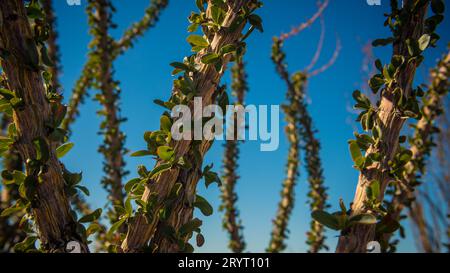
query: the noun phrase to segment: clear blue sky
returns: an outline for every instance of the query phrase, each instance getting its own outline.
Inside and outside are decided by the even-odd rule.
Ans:
[[[333,52],[335,45],[335,32],[342,40],[343,49],[336,64],[326,72],[311,80],[308,93],[311,102],[309,108],[322,143],[322,157],[331,203],[335,209],[341,196],[348,203],[352,201],[358,173],[353,168],[346,141],[353,137],[354,122],[348,123],[349,116],[354,119],[347,110],[352,91],[360,86],[363,76],[361,69],[363,59],[362,48],[370,39],[389,37],[388,29],[383,27],[384,13],[388,11],[390,1],[382,0],[382,6],[368,6],[365,0],[332,0],[325,14],[327,34],[320,65],[326,62]],[[132,151],[140,150],[146,146],[142,136],[145,131],[157,129],[162,109],[151,102],[155,99],[167,99],[170,93],[172,80],[170,63],[190,54],[190,47],[186,42],[188,22],[186,18],[195,7],[193,0],[171,0],[169,6],[163,13],[160,22],[136,43],[135,47],[119,58],[115,64],[116,71],[115,78],[121,82],[122,94],[122,115],[129,119],[122,127],[127,135],[126,147]],[[250,252],[261,252],[267,247],[284,174],[287,146],[286,138],[281,134],[279,150],[265,154],[259,151],[259,142],[248,142],[241,146],[241,156],[239,172],[241,176],[237,189],[239,197],[238,204],[245,229],[244,234]],[[246,100],[247,104],[283,104],[285,97],[286,87],[276,74],[270,56],[272,37],[306,20],[316,11],[315,0],[265,0],[265,5],[259,12],[263,19],[265,30],[263,34],[255,33],[248,41],[248,51],[246,58],[250,89]],[[88,199],[94,207],[104,207],[106,194],[100,185],[102,174],[102,156],[96,151],[103,138],[97,134],[100,121],[95,112],[101,107],[88,98],[81,110],[81,116],[73,127],[75,147],[63,160],[71,171],[84,171],[83,184],[89,187],[92,194]],[[66,101],[86,59],[89,38],[85,10],[86,0],[82,0],[82,6],[68,6],[65,0],[57,0],[56,6],[63,70],[62,81]],[[310,214],[306,201],[307,184],[305,172],[302,167],[300,180],[296,189],[296,203],[289,227],[291,231],[287,252],[306,252],[305,234],[309,226]],[[221,213],[217,211],[220,193],[216,186],[206,190],[201,182],[198,191],[211,202],[215,209],[214,215],[208,218],[198,215],[204,221],[203,232],[206,238],[206,245],[198,251],[207,252],[227,252],[227,236],[221,226]],[[287,42],[285,48],[288,55],[289,68],[292,72],[304,68],[312,58],[319,36],[320,28],[317,22],[313,27]],[[125,28],[142,16],[150,0],[114,1],[117,11],[113,19],[119,26],[112,34],[118,38]],[[418,71],[420,82],[427,74],[427,70],[444,51],[449,38],[449,21],[445,20],[438,33],[442,36],[438,49],[428,50],[424,68]],[[206,163],[214,163],[217,171],[221,165],[223,143],[217,142],[207,156]],[[136,165],[143,164],[152,168],[153,162],[146,158],[127,158],[127,169],[131,171],[129,178],[135,177]],[[406,252],[416,251],[406,222],[409,239],[401,243],[399,250]],[[392,49],[375,49],[376,56],[386,61]],[[334,250],[337,232],[328,232],[328,245]],[[96,91],[90,91],[92,98]],[[229,74],[224,79],[229,82]]]

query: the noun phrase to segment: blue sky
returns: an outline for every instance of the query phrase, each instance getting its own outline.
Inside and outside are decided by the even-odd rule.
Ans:
[[[322,158],[325,171],[326,184],[329,188],[330,202],[335,210],[340,197],[348,203],[352,201],[358,174],[353,168],[346,141],[353,137],[353,129],[356,122],[349,123],[348,119],[353,117],[348,110],[352,91],[360,86],[364,76],[361,72],[363,59],[362,46],[372,39],[388,37],[388,29],[383,27],[384,13],[388,11],[390,1],[382,0],[382,6],[368,6],[365,0],[332,0],[325,14],[327,35],[319,66],[328,61],[334,50],[336,33],[341,38],[343,49],[335,65],[327,71],[311,80],[308,90],[310,101],[309,109],[322,144]],[[155,99],[167,99],[170,93],[172,80],[170,63],[190,54],[190,47],[186,42],[188,22],[186,18],[195,7],[195,1],[172,0],[155,28],[151,29],[129,50],[115,62],[115,78],[121,82],[122,94],[121,103],[123,116],[129,119],[121,128],[127,133],[126,147],[132,151],[140,150],[146,146],[142,136],[145,131],[157,129],[162,109],[151,102]],[[258,142],[248,142],[242,145],[239,173],[241,178],[237,187],[239,198],[238,205],[245,229],[244,234],[250,252],[262,252],[268,245],[272,220],[275,215],[284,174],[287,149],[287,142],[284,135],[280,135],[280,148],[274,152],[260,152]],[[263,19],[265,32],[252,35],[248,41],[248,52],[245,57],[250,90],[245,103],[260,105],[282,104],[285,100],[286,87],[276,74],[270,56],[272,37],[288,31],[294,26],[308,19],[316,10],[315,0],[266,0],[263,8],[258,12]],[[87,99],[81,110],[81,116],[73,127],[75,147],[63,160],[71,171],[84,171],[83,183],[90,188],[92,195],[87,199],[94,207],[105,206],[106,194],[100,185],[102,174],[102,156],[96,151],[103,139],[98,134],[100,119],[96,114],[100,107],[97,102]],[[71,89],[79,75],[87,56],[89,37],[86,16],[84,12],[86,0],[81,0],[83,6],[68,6],[64,0],[58,0],[56,5],[63,71],[61,79],[67,101],[70,96]],[[303,167],[296,191],[296,202],[289,228],[291,232],[286,252],[306,252],[305,234],[309,227],[310,213],[306,200],[307,185],[305,172]],[[227,252],[227,236],[221,226],[221,213],[217,211],[220,193],[217,187],[206,188],[200,182],[199,193],[207,198],[216,209],[212,217],[197,216],[205,221],[202,229],[206,239],[205,246],[197,251],[204,252]],[[320,32],[320,26],[317,22],[313,27],[286,42],[285,48],[291,72],[302,69],[307,65],[313,56]],[[114,1],[117,11],[113,19],[119,27],[111,33],[118,38],[125,28],[142,16],[148,0]],[[418,83],[427,75],[427,70],[444,51],[449,38],[449,20],[443,22],[438,32],[442,38],[437,49],[428,50],[425,64],[418,72]],[[217,142],[209,153],[205,163],[214,163],[217,171],[221,165],[223,142]],[[154,162],[146,158],[127,158],[127,168],[131,173],[128,178],[134,178],[137,165],[143,164],[151,168]],[[409,230],[409,224],[405,223],[410,238],[401,242],[399,250],[412,253],[415,249]],[[391,51],[390,47],[374,50],[377,57],[387,61]],[[334,250],[337,232],[328,232],[328,245]],[[224,78],[224,83],[229,81],[228,73]],[[90,90],[92,98],[96,90]]]

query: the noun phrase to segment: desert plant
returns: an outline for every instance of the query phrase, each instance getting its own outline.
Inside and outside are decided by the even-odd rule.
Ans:
[[[235,188],[240,175],[237,174],[239,154],[239,146],[238,133],[242,126],[239,122],[237,113],[233,113],[231,117],[234,135],[233,140],[226,140],[223,163],[222,189],[222,204],[220,209],[224,211],[223,228],[229,233],[229,243],[228,247],[235,253],[242,253],[245,249],[246,246],[242,231],[243,229],[238,209],[236,205],[238,198]],[[244,106],[244,102],[245,96],[248,91],[247,76],[244,63],[243,58],[238,56],[235,64],[232,70],[232,88],[235,99],[235,106]]]
[[[118,57],[126,52],[126,50],[133,46],[137,39],[143,35],[147,29],[154,27],[160,18],[162,12],[167,6],[169,2],[168,0],[150,0],[150,4],[146,10],[144,16],[139,20],[126,29],[124,33],[120,39],[112,41],[110,56],[112,63]],[[75,84],[71,93],[71,97],[68,106],[67,115],[61,126],[64,129],[70,131],[70,127],[79,115],[79,108],[88,94],[88,89],[93,86],[95,72],[96,60],[94,52],[90,51],[88,55],[88,59],[82,70],[81,74]]]
[[[336,50],[329,62],[325,65],[313,71],[313,69],[320,57],[321,52],[325,36],[325,30],[323,16],[323,11],[328,6],[328,1],[324,1],[319,7],[317,13],[308,21],[292,31],[288,34],[281,35],[280,38],[275,38],[272,50],[272,59],[276,65],[277,71],[281,78],[286,82],[288,89],[288,97],[289,105],[282,106],[286,116],[287,125],[286,130],[290,144],[287,167],[287,177],[284,182],[277,214],[274,224],[271,241],[268,250],[270,252],[281,252],[285,247],[284,241],[287,237],[287,226],[294,203],[294,188],[298,179],[300,152],[300,147],[305,150],[305,159],[310,189],[308,194],[311,210],[325,209],[329,206],[326,204],[327,196],[324,184],[323,172],[320,157],[320,143],[315,135],[316,131],[312,123],[312,119],[308,112],[305,100],[306,93],[305,91],[308,79],[323,72],[331,66],[336,60],[340,50],[340,43],[338,42]],[[282,49],[284,41],[290,37],[299,33],[304,29],[308,27],[319,17],[321,17],[322,32],[316,52],[310,64],[302,71],[295,73],[290,77],[287,69],[287,65],[285,61],[286,56]],[[309,251],[314,253],[327,248],[324,243],[325,239],[322,225],[312,221],[310,230],[307,234],[308,238],[307,243],[310,247]]]
[[[443,108],[442,103],[448,93],[449,85],[448,79],[450,75],[450,54],[447,54],[438,64],[436,68],[432,70],[431,77],[431,83],[426,94],[422,100],[421,118],[417,123],[413,125],[414,133],[410,140],[410,150],[412,153],[412,159],[405,165],[404,178],[404,182],[399,185],[399,189],[390,203],[391,211],[390,216],[399,222],[403,209],[408,208],[410,217],[416,225],[423,244],[423,250],[426,252],[434,252],[432,245],[428,239],[427,230],[423,214],[423,206],[414,200],[418,197],[418,191],[417,187],[421,185],[426,171],[426,161],[431,155],[432,150],[435,145],[435,136],[439,131],[435,124],[438,118],[443,112]],[[383,241],[386,245],[389,241],[391,234],[387,233]]]
[[[123,217],[114,228],[123,223],[129,219],[128,232],[122,246],[123,252],[132,252],[141,251],[149,245],[152,251],[165,252],[188,252],[194,250],[188,241],[195,231],[197,234],[197,245],[201,246],[204,240],[200,232],[201,220],[192,218],[194,207],[199,207],[205,216],[211,214],[211,207],[205,199],[196,195],[196,187],[199,180],[204,177],[207,185],[220,180],[217,174],[211,171],[212,166],[202,167],[204,156],[212,144],[211,140],[195,141],[188,140],[174,141],[170,139],[170,130],[173,120],[166,114],[161,117],[161,131],[147,132],[144,137],[148,144],[147,150],[135,153],[135,155],[158,155],[158,162],[153,170],[147,171],[145,167],[139,167],[140,178],[130,181],[134,185],[129,193],[128,204],[133,199],[137,200],[138,210],[134,216],[131,206],[126,204]],[[183,104],[193,108],[193,97],[201,96],[203,105],[209,105],[217,100],[222,102],[225,97],[223,88],[219,87],[220,80],[228,63],[236,51],[240,52],[245,45],[244,41],[254,29],[262,29],[260,17],[253,13],[262,5],[257,1],[200,1],[195,1],[200,12],[191,14],[189,32],[195,32],[199,27],[204,35],[191,34],[187,39],[195,53],[181,62],[172,63],[174,74],[183,73],[183,76],[175,80],[171,98],[168,102],[156,101],[170,110],[172,105]],[[243,34],[242,30],[247,23],[251,24],[250,30]]]
[[[391,4],[392,13],[387,15],[386,25],[391,29],[393,37],[375,40],[373,46],[392,44],[394,49],[391,63],[383,67],[381,61],[377,60],[376,65],[380,72],[371,78],[369,84],[374,93],[381,91],[379,102],[374,107],[369,99],[359,91],[355,91],[353,96],[357,103],[355,107],[362,110],[358,118],[364,130],[373,134],[356,134],[356,139],[349,142],[351,155],[355,163],[355,168],[360,171],[359,180],[354,200],[349,211],[341,201],[342,211],[334,214],[330,214],[323,212],[315,212],[315,219],[334,229],[341,230],[341,234],[336,252],[366,252],[367,244],[375,238],[377,219],[378,221],[378,230],[385,231],[396,224],[382,204],[387,186],[392,182],[401,183],[404,167],[412,159],[412,152],[398,144],[405,138],[399,136],[405,122],[410,118],[420,119],[421,115],[418,98],[421,94],[421,88],[412,88],[416,69],[422,62],[424,58],[422,54],[427,48],[434,45],[439,38],[434,32],[437,26],[442,19],[443,1],[403,1],[403,5],[399,7],[398,2],[394,0]],[[431,2],[435,15],[425,20],[425,15]],[[364,156],[361,151],[366,152]]]
[[[18,171],[9,172],[8,170],[1,173],[5,184],[19,184],[19,193],[21,198],[11,207],[2,211],[2,216],[6,216],[10,213],[17,211],[26,211],[23,221],[33,219],[36,224],[42,249],[52,252],[64,252],[68,242],[73,241],[78,242],[83,252],[88,251],[84,227],[78,222],[70,207],[69,194],[75,192],[82,176],[69,173],[58,160],[58,155],[62,156],[68,149],[66,144],[57,149],[57,145],[64,142],[65,133],[59,126],[64,118],[66,109],[61,103],[62,98],[51,84],[51,75],[46,69],[53,65],[48,56],[45,42],[48,37],[47,33],[48,25],[45,19],[45,14],[39,2],[33,0],[25,7],[22,0],[7,0],[0,3],[1,12],[0,41],[2,64],[2,68],[6,75],[9,89],[1,89],[2,99],[5,103],[4,112],[12,115],[14,121],[8,128],[8,136],[2,139],[2,150],[4,151],[12,147],[18,151],[25,164],[25,173]],[[22,244],[16,245],[15,251],[24,251],[34,247],[37,236],[28,236]]]

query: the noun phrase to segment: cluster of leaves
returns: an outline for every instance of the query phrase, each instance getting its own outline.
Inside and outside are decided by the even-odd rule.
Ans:
[[[26,6],[26,10],[35,37],[26,41],[25,49],[28,54],[18,61],[25,64],[27,69],[40,74],[44,82],[47,101],[51,109],[51,115],[45,124],[46,135],[38,137],[33,140],[35,154],[29,158],[24,158],[26,172],[21,171],[22,168],[8,169],[1,172],[3,183],[6,187],[13,185],[18,189],[18,198],[12,206],[2,211],[1,217],[7,217],[16,212],[25,212],[19,224],[29,235],[24,241],[16,245],[14,251],[19,252],[37,251],[34,244],[38,238],[32,228],[26,228],[31,221],[35,220],[31,209],[39,207],[40,200],[37,195],[37,187],[46,181],[44,177],[48,171],[48,162],[50,158],[50,148],[59,143],[65,143],[56,149],[56,157],[61,158],[73,147],[73,143],[67,143],[67,132],[60,127],[66,113],[66,108],[62,103],[62,96],[58,94],[56,87],[52,85],[52,74],[48,71],[54,65],[48,55],[46,41],[49,37],[50,29],[43,10],[39,1],[30,1]],[[0,90],[0,99],[1,111],[4,116],[11,118],[13,112],[18,113],[24,110],[26,106],[20,92],[10,90],[4,85]],[[82,178],[81,174],[71,173],[61,164],[64,178],[64,191],[67,196],[76,195],[80,191],[88,194],[87,188],[79,185]],[[15,151],[20,139],[15,123],[10,123],[6,131],[6,135],[0,138],[0,152]],[[84,216],[77,224],[76,231],[82,238],[86,242],[89,233],[81,223],[88,222]],[[9,58],[9,52],[3,52],[3,59]],[[41,243],[41,248],[45,250],[46,246]],[[78,217],[72,212],[74,220]],[[88,216],[90,220],[97,217]]]
[[[415,124],[410,125],[414,129],[414,133],[409,139],[409,143],[413,152],[412,158],[408,163],[403,174],[403,187],[397,187],[400,189],[391,192],[392,198],[390,204],[394,215],[398,215],[400,220],[406,217],[401,215],[404,207],[408,208],[411,213],[416,202],[416,190],[423,182],[422,180],[426,172],[426,161],[430,158],[433,148],[436,146],[435,137],[442,132],[435,123],[438,118],[444,113],[443,104],[444,99],[448,95],[449,85],[448,79],[450,75],[450,57],[447,53],[439,62],[436,68],[431,71],[431,83],[426,93],[422,99],[422,109],[421,107],[422,118]],[[388,240],[384,240],[389,244],[391,250],[393,243]]]
[[[234,127],[234,139],[226,141],[223,163],[223,174],[222,179],[223,183],[222,188],[222,203],[220,210],[225,211],[223,221],[223,228],[229,232],[229,248],[235,253],[242,253],[245,249],[246,245],[242,234],[243,227],[239,215],[239,211],[236,206],[236,203],[238,199],[235,189],[239,176],[237,172],[239,156],[239,142],[237,139],[238,133],[242,126],[237,119],[237,114],[233,114],[231,118],[233,119],[232,123]],[[247,76],[243,59],[238,57],[238,59],[232,69],[232,86],[233,94],[236,99],[235,104],[237,106],[243,106],[245,96],[248,91]]]
[[[215,182],[220,183],[219,175],[211,170],[213,165],[202,168],[204,154],[212,144],[212,141],[190,141],[188,151],[181,153],[176,148],[179,143],[171,139],[171,127],[176,121],[170,117],[169,113],[165,112],[161,117],[161,125],[159,131],[145,133],[144,138],[148,144],[147,149],[133,154],[135,156],[154,156],[157,161],[156,167],[149,171],[143,165],[139,169],[140,178],[130,181],[128,199],[135,199],[138,207],[136,217],[126,213],[122,215],[121,222],[139,217],[145,216],[147,222],[153,227],[159,224],[151,246],[152,251],[166,251],[173,246],[177,251],[188,252],[193,250],[192,246],[187,242],[194,232],[200,234],[200,226],[201,222],[191,218],[193,208],[197,207],[206,215],[210,215],[212,211],[207,201],[194,193],[199,178],[203,177],[207,186]],[[239,56],[245,46],[244,40],[255,29],[261,29],[261,19],[253,12],[262,5],[257,1],[250,1],[245,4],[239,3],[235,4],[220,0],[208,1],[208,13],[205,7],[206,1],[196,0],[199,13],[192,13],[188,20],[192,23],[188,28],[189,32],[195,32],[200,28],[204,35],[192,34],[186,40],[192,47],[193,55],[184,58],[183,62],[175,62],[170,65],[174,68],[173,75],[183,74],[174,80],[172,95],[168,101],[155,100],[155,103],[162,106],[171,111],[174,105],[186,105],[191,106],[195,96],[204,95],[200,91],[204,78],[219,80],[224,72],[225,64]],[[168,172],[175,175],[174,181],[167,184],[168,191],[159,189],[155,192],[148,190],[149,185],[157,185],[160,178],[165,177]],[[216,87],[212,95],[212,99],[222,106],[228,105],[228,97],[224,88]],[[214,36],[233,36],[229,44],[213,44]],[[232,12],[237,15],[230,25],[225,25],[226,14]],[[178,221],[176,226],[171,222],[179,215],[188,215],[182,221]],[[250,29],[244,34],[240,34],[240,30],[246,23],[250,23]],[[198,235],[197,245],[203,245],[202,235]],[[187,180],[181,177],[175,178],[181,173],[186,173]],[[170,197],[174,193],[176,197],[174,203]],[[172,210],[183,210],[183,212],[176,212]],[[163,244],[169,245],[164,250]],[[238,8],[231,7],[238,4]],[[192,183],[191,189],[187,188]],[[142,236],[137,234],[133,236]]]
[[[374,40],[373,46],[387,45],[394,42],[394,48],[398,48],[403,42],[407,47],[406,54],[402,54],[406,50],[395,50],[402,55],[394,55],[389,64],[383,65],[380,60],[376,60],[375,65],[379,72],[369,80],[369,85],[374,94],[380,94],[381,98],[389,98],[394,105],[394,115],[401,120],[406,120],[410,118],[420,119],[422,115],[419,99],[425,94],[421,86],[411,90],[407,90],[400,76],[411,71],[411,66],[415,70],[422,62],[424,58],[422,54],[428,47],[434,47],[439,37],[434,31],[443,18],[443,0],[431,1],[431,8],[435,14],[426,20],[422,36],[417,40],[407,35],[406,40],[402,40],[410,29],[405,29],[406,23],[416,17],[430,1],[409,1],[399,10],[397,0],[391,1],[392,13],[388,15],[385,25],[389,26],[393,34],[391,38]],[[363,173],[374,166],[387,176],[390,183],[401,183],[405,173],[407,164],[411,161],[413,155],[411,150],[399,146],[393,157],[389,158],[384,151],[397,143],[389,143],[385,136],[390,129],[385,127],[380,118],[380,103],[373,105],[367,96],[357,90],[352,94],[356,102],[355,108],[361,110],[358,119],[365,133],[361,134],[355,133],[356,139],[349,141],[349,149],[356,168]],[[378,233],[393,233],[399,226],[397,220],[392,218],[389,213],[389,209],[383,204],[383,197],[386,186],[384,182],[373,179],[366,188],[366,196],[364,203],[365,210],[370,214],[356,214],[352,212],[352,217],[365,219],[361,224],[377,224],[376,229]],[[334,214],[329,214],[322,211],[317,211],[312,213],[317,221],[333,229],[342,230],[343,236],[348,229],[348,225],[339,225],[329,224],[333,221],[338,222]],[[401,135],[396,142],[400,144],[406,142],[407,138]]]

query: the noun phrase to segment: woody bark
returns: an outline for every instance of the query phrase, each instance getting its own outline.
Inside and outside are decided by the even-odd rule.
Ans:
[[[62,174],[61,164],[56,157],[56,144],[49,141],[46,123],[51,120],[51,108],[46,96],[46,91],[39,71],[30,67],[29,52],[37,52],[29,22],[26,13],[23,1],[19,0],[1,0],[0,5],[1,20],[0,29],[0,47],[10,53],[6,59],[2,59],[2,66],[7,76],[10,87],[24,102],[23,109],[14,111],[13,120],[17,129],[18,138],[14,145],[23,159],[31,159],[36,158],[37,152],[33,141],[40,138],[44,140],[49,147],[49,159],[46,163],[47,171],[41,175],[43,182],[38,184],[36,190],[37,197],[32,203],[33,213],[39,233],[39,237],[43,248],[51,252],[63,252],[66,244],[70,241],[75,241],[79,243],[83,252],[87,252],[88,248],[76,231],[76,223],[72,216],[68,198],[64,190],[64,182]],[[38,176],[30,171],[28,164],[25,171],[28,176]]]
[[[382,162],[376,163],[361,171],[352,207],[352,215],[358,215],[362,213],[373,213],[364,206],[368,200],[366,189],[370,186],[371,182],[376,180],[380,182],[381,188],[381,193],[377,200],[383,201],[384,197],[384,193],[390,180],[388,174],[389,166],[388,162],[392,160],[397,150],[400,132],[403,127],[405,120],[397,112],[393,92],[395,88],[399,87],[403,90],[406,97],[410,95],[417,65],[415,61],[407,63],[396,78],[397,84],[389,88],[383,89],[380,105],[376,115],[381,124],[382,136],[381,143],[378,148],[372,145],[367,151],[367,154],[379,152],[383,157]],[[375,225],[371,225],[357,224],[350,228],[347,233],[342,235],[339,240],[336,252],[341,253],[359,252],[364,253],[367,249],[367,244],[375,238]],[[412,39],[416,41],[423,35],[424,19],[428,6],[428,2],[418,11],[410,16],[407,22],[402,26],[400,35],[394,43],[393,55],[409,56],[408,51],[407,40]],[[403,3],[405,8],[413,5],[412,0],[408,0]]]

